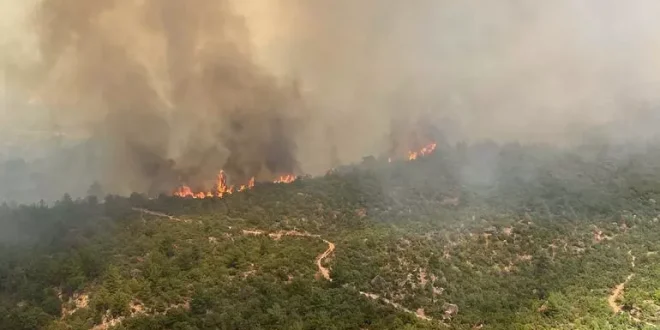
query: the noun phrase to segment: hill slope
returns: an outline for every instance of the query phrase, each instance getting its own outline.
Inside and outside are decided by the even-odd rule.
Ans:
[[[256,188],[221,199],[194,200],[162,196],[152,199],[136,194],[128,198],[110,196],[100,203],[94,197],[76,202],[66,197],[53,206],[37,205],[0,208],[3,244],[0,253],[0,329],[306,329],[610,329],[651,328],[660,321],[660,227],[657,202],[660,189],[660,149],[652,145],[636,149],[625,146],[592,146],[569,150],[532,146],[482,144],[473,146],[440,146],[435,154],[410,162],[367,159],[360,165],[341,168],[322,178],[302,178],[290,184],[257,184]]]

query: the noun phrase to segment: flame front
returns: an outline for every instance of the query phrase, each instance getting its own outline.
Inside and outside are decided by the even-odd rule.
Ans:
[[[255,184],[255,177],[253,177],[245,184],[240,185],[236,189],[234,185],[227,185],[227,178],[225,173],[222,169],[216,177],[216,182],[213,191],[202,191],[196,192],[187,185],[182,185],[173,192],[173,195],[178,197],[200,199],[217,197],[218,198],[222,198],[235,192],[242,192],[254,188]],[[435,151],[437,144],[433,142],[428,144],[416,151],[408,151],[408,160],[412,161],[431,154]],[[293,174],[286,174],[278,177],[273,183],[278,184],[288,184],[296,181],[297,177]],[[388,162],[393,162],[392,158],[388,158]],[[329,170],[328,174],[332,173],[334,170]]]
[[[286,174],[288,175],[283,175],[278,178],[278,179],[273,182],[275,183],[291,183],[296,180],[296,176],[292,174]]]
[[[193,199],[195,195],[190,187],[184,185],[178,188],[177,189],[173,194],[178,197],[193,197]]]
[[[192,198],[196,199],[213,198],[215,197],[220,198],[230,195],[236,192],[242,192],[254,188],[256,181],[254,176],[245,184],[239,185],[237,189],[234,185],[229,185],[227,182],[227,178],[225,173],[222,169],[217,175],[213,190],[211,191],[202,191],[196,192],[187,185],[183,185],[177,188],[173,193],[174,196],[184,198]],[[279,177],[272,182],[277,184],[282,183],[290,183],[296,180],[296,176],[292,174],[287,174]]]
[[[173,192],[173,196],[185,198],[187,197],[197,199],[212,198],[216,197],[221,198],[231,194],[237,191],[234,185],[227,185],[227,178],[225,172],[221,170],[216,177],[216,181],[212,191],[202,191],[196,192],[187,185],[182,185]],[[238,191],[242,191],[253,188],[255,184],[255,179],[253,176],[246,185],[241,185]]]
[[[255,179],[253,176],[249,181],[247,185],[241,185],[238,190],[240,192],[245,191],[245,190],[253,188],[255,184]]]
[[[233,193],[233,186],[227,186],[225,173],[221,170],[217,176],[216,180],[215,191],[216,189],[216,193],[215,195],[221,198],[226,195],[229,194]]]
[[[417,151],[409,151],[408,158],[410,161],[418,159],[419,157],[426,156],[432,154],[435,150],[438,144],[434,143],[430,143]]]

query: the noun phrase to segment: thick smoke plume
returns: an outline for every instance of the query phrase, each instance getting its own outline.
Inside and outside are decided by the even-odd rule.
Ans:
[[[99,138],[99,147],[108,151],[104,182],[118,184],[111,189],[122,191],[160,192],[182,181],[198,185],[213,177],[222,167],[238,181],[247,180],[252,176],[266,179],[276,174],[291,173],[297,170],[295,141],[297,129],[305,119],[302,104],[295,85],[283,83],[254,63],[248,32],[242,18],[235,13],[227,1],[207,0],[90,1],[44,0],[37,4],[35,15],[40,61],[36,74],[44,78],[34,96],[37,102],[48,106],[56,115],[58,121],[80,125]]]
[[[59,176],[86,186],[96,178],[108,192],[162,192],[181,182],[206,186],[220,168],[226,169],[232,180],[243,181],[255,174],[261,180],[289,172],[316,174],[340,163],[358,160],[366,154],[397,153],[443,135],[447,140],[481,140],[570,143],[653,134],[658,100],[654,97],[660,81],[660,63],[656,55],[660,45],[660,23],[654,15],[660,8],[656,0],[641,0],[627,3],[611,0],[529,2],[525,1],[373,0],[354,1],[262,0],[30,0],[6,6],[3,11],[26,20],[10,19],[1,46],[5,77],[3,128],[31,130],[55,130],[66,139],[87,141],[83,153],[96,155],[82,165],[78,156],[75,174]]]

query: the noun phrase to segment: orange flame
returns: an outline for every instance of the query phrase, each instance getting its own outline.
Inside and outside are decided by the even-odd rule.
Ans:
[[[281,183],[291,183],[295,181],[296,180],[296,176],[292,174],[286,174],[288,175],[283,175],[281,176],[276,180],[273,182],[278,184]]]
[[[420,157],[429,155],[434,152],[438,144],[434,143],[430,143],[421,149],[417,151],[409,151],[408,158],[410,161],[418,159]]]
[[[189,186],[183,185],[176,189],[173,193],[174,196],[185,198],[188,197],[196,199],[200,199],[217,197],[221,198],[225,196],[233,193],[236,191],[235,186],[227,184],[226,174],[221,169],[216,178],[216,182],[213,191],[205,191],[194,192]],[[241,185],[238,191],[242,191],[253,188],[255,184],[255,179],[253,176],[246,185]]]
[[[225,194],[231,194],[231,187],[228,187],[226,183],[226,176],[223,170],[221,170],[218,174],[216,180],[215,191],[216,189],[216,196],[217,196],[222,198]]]
[[[241,185],[238,190],[240,192],[245,191],[245,190],[253,188],[255,184],[255,177],[252,177],[249,181],[247,185]]]
[[[192,198],[197,199],[201,199],[209,197],[213,197],[213,195],[209,192],[210,193],[200,192],[194,192],[189,186],[183,185],[175,190],[173,194],[175,196],[185,198],[189,197]]]
[[[222,198],[235,192],[242,192],[251,189],[255,186],[255,177],[252,177],[247,184],[242,184],[236,189],[234,185],[228,185],[225,172],[221,169],[216,178],[216,183],[213,191],[202,192],[194,192],[189,186],[183,185],[176,189],[173,193],[174,196],[185,198],[189,197],[197,199],[211,198],[215,197]],[[428,144],[416,151],[408,151],[408,160],[411,161],[431,154],[436,150],[437,144],[432,142]],[[287,184],[296,181],[297,177],[293,174],[286,174],[278,177],[273,183],[280,184],[282,183]],[[393,158],[388,158],[388,162],[392,162]],[[332,173],[334,169],[331,169],[328,174]]]
[[[178,197],[194,197],[194,195],[192,189],[189,187],[184,185],[178,188],[177,189],[173,194]]]
[[[182,185],[173,192],[173,195],[177,197],[200,199],[217,197],[222,198],[235,192],[240,192],[251,189],[255,186],[255,177],[253,177],[245,184],[239,186],[237,190],[234,185],[227,185],[227,178],[225,172],[221,170],[216,177],[216,182],[214,185],[213,191],[202,191],[196,192],[186,185]]]

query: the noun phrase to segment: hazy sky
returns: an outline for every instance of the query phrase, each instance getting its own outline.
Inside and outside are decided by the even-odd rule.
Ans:
[[[333,120],[363,125],[362,120],[381,122],[377,126],[387,127],[385,109],[398,102],[417,108],[431,108],[431,112],[454,115],[467,127],[480,131],[479,137],[517,137],[533,133],[541,138],[553,135],[557,125],[566,127],[568,114],[575,121],[600,122],[612,117],[609,103],[620,94],[649,97],[659,82],[660,22],[653,16],[660,8],[656,1],[644,0],[629,2],[599,0],[535,2],[527,1],[469,1],[421,0],[412,3],[394,0],[364,1],[245,0],[233,1],[235,14],[243,17],[249,32],[249,43],[254,47],[253,58],[275,75],[298,78],[319,108],[332,108],[320,114],[333,113]],[[0,5],[1,31],[5,47],[10,34],[13,55],[6,51],[5,56],[16,57],[16,36],[25,31],[20,25],[22,18],[38,1],[1,0]],[[118,10],[117,20],[135,21],[141,1],[115,1],[120,8],[126,3],[136,4],[133,10]],[[133,49],[141,50],[137,40],[125,40]],[[525,128],[543,122],[548,130]],[[19,41],[30,42],[23,33]],[[163,73],[155,79],[167,80]],[[25,44],[19,56],[25,56]]]

